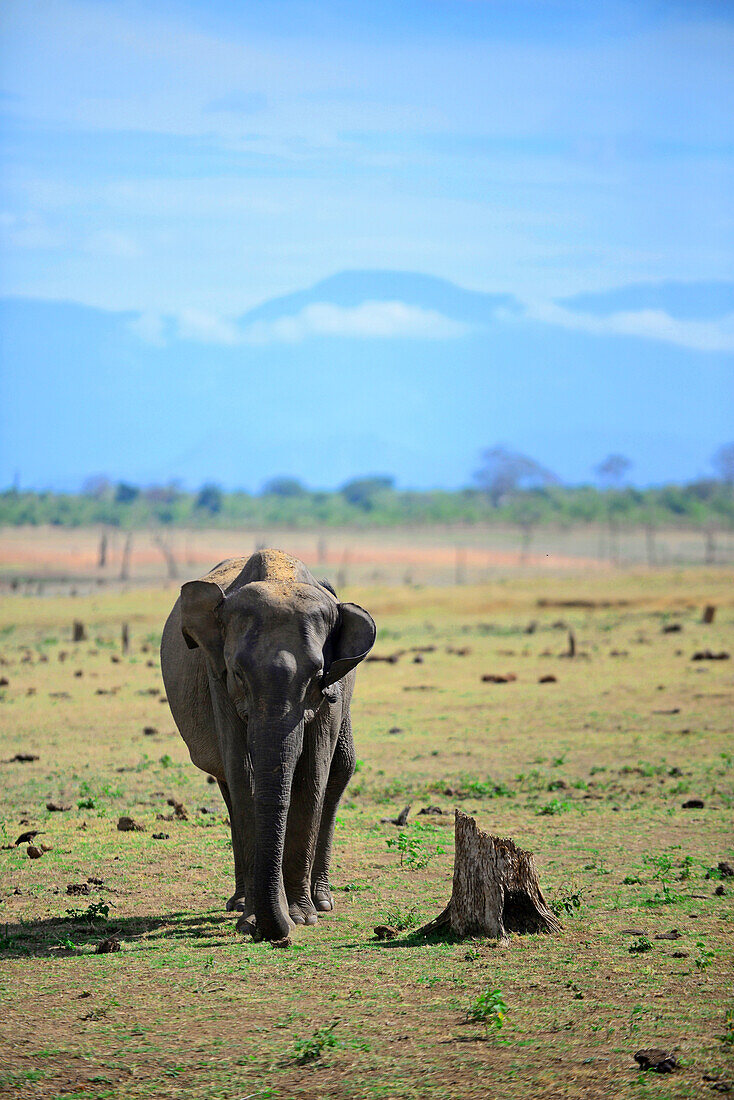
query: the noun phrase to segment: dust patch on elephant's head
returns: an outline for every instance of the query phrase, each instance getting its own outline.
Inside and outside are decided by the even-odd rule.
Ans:
[[[269,582],[287,587],[294,585],[297,580],[297,569],[300,563],[294,558],[282,551],[275,549],[266,549],[261,552],[265,575],[263,579]]]
[[[290,555],[277,549],[264,549],[261,553],[263,580],[268,586],[273,597],[279,601],[290,601],[296,594],[296,587],[300,579],[299,572],[303,570],[301,563]]]

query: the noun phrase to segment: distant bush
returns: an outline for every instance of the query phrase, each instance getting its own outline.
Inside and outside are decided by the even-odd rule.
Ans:
[[[309,492],[300,480],[290,477],[276,477],[266,482],[263,487],[262,491],[263,495],[270,495],[282,497],[303,497]]]
[[[553,525],[561,528],[593,523],[642,528],[670,527],[721,530],[734,528],[734,492],[726,482],[712,479],[642,490],[629,487],[603,490],[590,486],[566,487],[554,484],[514,492],[496,506],[482,489],[412,491],[396,489],[392,478],[376,476],[351,480],[335,492],[309,491],[296,478],[274,478],[256,495],[241,491],[227,492],[209,483],[196,492],[185,491],[174,484],[142,488],[121,482],[114,486],[101,477],[90,480],[79,494],[7,490],[0,493],[0,526],[47,524],[68,527],[104,525],[129,529],[163,525],[193,527],[287,526],[292,527],[435,525],[510,524],[525,532],[535,526]]]
[[[221,512],[223,504],[224,495],[221,489],[217,486],[213,484],[208,484],[203,486],[196,497],[195,508],[206,512],[210,515],[216,515]]]

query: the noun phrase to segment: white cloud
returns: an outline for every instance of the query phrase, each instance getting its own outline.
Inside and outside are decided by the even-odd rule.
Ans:
[[[242,335],[234,321],[211,313],[195,310],[185,310],[178,317],[177,334],[180,339],[204,343],[232,346],[242,342]]]
[[[400,301],[366,301],[355,307],[347,308],[324,302],[311,304],[296,314],[265,322],[257,322],[242,328],[235,319],[199,310],[185,310],[174,316],[144,310],[128,323],[130,330],[144,342],[162,346],[175,339],[225,346],[297,343],[312,337],[343,337],[361,339],[379,338],[396,339],[450,339],[460,337],[470,332],[471,328],[434,311],[407,305]]]
[[[299,342],[313,336],[369,338],[451,339],[465,335],[470,331],[468,326],[450,319],[438,312],[408,305],[400,301],[366,301],[355,307],[341,307],[327,302],[310,304],[296,314],[267,322],[255,322],[245,330],[244,338],[248,343],[259,344],[278,342]]]
[[[679,320],[660,310],[647,310],[620,312],[602,317],[575,311],[553,304],[537,304],[528,307],[527,316],[533,319],[571,329],[601,336],[630,336],[665,342],[696,351],[717,352],[734,352],[734,313],[718,319],[703,321]]]
[[[243,337],[234,320],[199,310],[185,310],[174,316],[154,311],[143,311],[129,322],[129,329],[143,342],[157,346],[165,346],[175,339],[217,345],[232,346],[243,343]]]
[[[312,303],[295,314],[240,327],[236,319],[200,310],[185,310],[173,315],[144,310],[128,324],[130,328],[143,342],[161,346],[173,339],[225,346],[299,343],[314,337],[365,339],[409,339],[442,340],[460,338],[474,331],[471,326],[456,321],[438,312],[396,301],[370,300],[353,307],[342,307],[328,302]],[[679,320],[660,310],[630,311],[601,316],[571,310],[552,303],[527,304],[524,313],[496,312],[496,320],[515,325],[536,321],[602,337],[626,336],[658,341],[701,352],[734,352],[734,313],[719,319],[703,321]]]

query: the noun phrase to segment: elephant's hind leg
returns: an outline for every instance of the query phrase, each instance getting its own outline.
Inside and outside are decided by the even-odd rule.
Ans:
[[[253,862],[252,839],[241,826],[237,827],[230,790],[226,782],[218,780],[218,784],[228,811],[232,835],[232,842],[235,870],[235,891],[226,904],[227,911],[239,911],[248,916],[253,913]]]
[[[355,770],[356,760],[352,734],[350,716],[347,712],[341,727],[333,757],[325,793],[320,826],[311,876],[311,894],[314,906],[320,912],[333,911],[334,903],[329,884],[329,874],[336,814],[339,802],[346,787]]]

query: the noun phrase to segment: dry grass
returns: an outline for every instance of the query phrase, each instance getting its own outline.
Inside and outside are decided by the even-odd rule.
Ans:
[[[732,886],[704,876],[721,860],[732,859],[732,661],[690,661],[696,649],[731,650],[734,606],[730,576],[700,573],[499,579],[489,587],[450,589],[351,589],[343,595],[369,607],[379,622],[378,654],[404,651],[395,664],[371,663],[361,668],[353,719],[361,764],[340,811],[333,876],[338,908],[284,952],[240,939],[222,908],[231,888],[231,851],[219,794],[190,763],[163,701],[156,645],[173,592],[140,591],[75,598],[8,598],[0,611],[1,759],[29,751],[38,762],[0,764],[4,798],[2,869],[2,1095],[24,1098],[246,1097],[427,1098],[601,1097],[641,1093],[671,1098],[707,1095],[706,1075],[731,1073],[731,1048],[720,1041],[731,995]],[[481,825],[535,851],[545,895],[572,907],[559,937],[515,937],[507,949],[484,942],[423,942],[406,931],[388,944],[374,940],[373,925],[430,918],[442,908],[450,891],[454,805],[474,814]],[[488,1039],[480,1025],[465,1023],[466,1008],[486,989],[500,989],[509,1008],[504,1028]],[[400,867],[393,826],[379,823],[412,803],[408,832],[427,855],[445,848],[423,868]],[[675,1049],[683,1069],[663,1077],[638,1071],[630,1055],[643,1045]],[[12,841],[33,827],[53,849],[34,861]],[[92,946],[118,929],[122,950],[97,956]],[[596,601],[594,608],[537,607],[540,599]],[[301,1065],[299,1054],[319,1048],[332,1021],[335,1044]],[[70,917],[97,903],[110,907],[106,921]],[[144,824],[145,832],[119,833],[114,826],[123,813]],[[184,802],[189,818],[166,821],[169,796]],[[631,927],[644,931],[653,948],[633,954]],[[72,619],[84,620],[90,640],[71,645]],[[99,877],[87,896],[68,896],[66,886]],[[120,656],[120,624],[131,624],[132,652]],[[699,623],[705,601],[719,605],[713,626]],[[513,683],[482,683],[482,674],[511,672]],[[446,817],[416,816],[429,803],[448,811]],[[569,627],[580,655],[564,659]],[[682,933],[674,942],[653,937],[674,927]],[[413,647],[435,646],[414,664]],[[681,808],[693,796],[705,801],[702,809]],[[73,808],[49,813],[48,800]],[[682,632],[662,633],[675,620]]]

